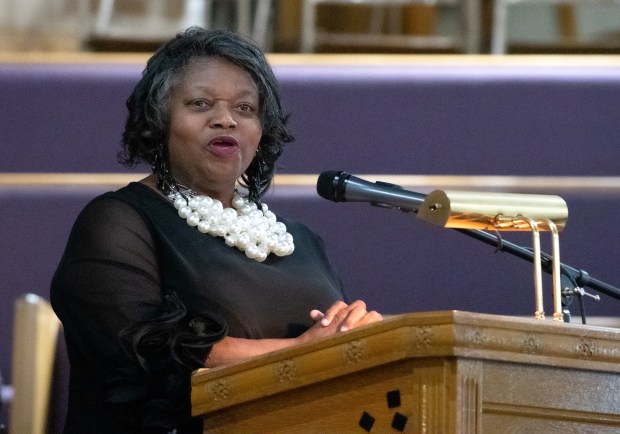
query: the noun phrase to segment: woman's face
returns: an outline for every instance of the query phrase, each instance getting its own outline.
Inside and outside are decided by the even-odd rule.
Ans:
[[[254,157],[262,135],[262,130],[259,109],[259,96],[257,86],[248,72],[226,60],[214,57],[196,61],[188,65],[180,83],[172,90],[170,100],[170,123],[168,147],[171,173],[180,182],[199,192],[221,200],[226,204],[230,202],[236,181],[245,171]]]

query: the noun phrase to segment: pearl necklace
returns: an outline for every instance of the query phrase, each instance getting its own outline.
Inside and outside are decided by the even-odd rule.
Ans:
[[[277,221],[274,213],[268,209],[267,205],[262,204],[262,209],[258,209],[257,205],[235,191],[232,203],[234,208],[224,208],[220,201],[204,195],[199,195],[188,189],[182,193],[175,190],[171,191],[168,196],[178,211],[178,215],[185,220],[190,226],[195,227],[201,232],[214,236],[223,237],[227,245],[243,251],[248,258],[263,262],[271,252],[279,256],[290,255],[294,250],[294,244],[292,235],[288,233],[285,224]]]

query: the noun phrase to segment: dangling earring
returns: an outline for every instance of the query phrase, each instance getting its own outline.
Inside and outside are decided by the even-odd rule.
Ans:
[[[265,163],[262,153],[259,146],[256,153],[254,163],[256,165],[256,169],[254,175],[252,176],[248,194],[250,200],[258,205],[260,204],[260,195],[263,181],[263,171]]]
[[[152,170],[157,177],[157,188],[167,195],[173,189],[176,184],[169,170],[167,162],[166,149],[163,143],[160,143],[155,154]]]

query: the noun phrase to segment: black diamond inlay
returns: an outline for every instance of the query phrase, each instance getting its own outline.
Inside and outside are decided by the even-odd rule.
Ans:
[[[405,426],[408,420],[407,416],[404,415],[400,413],[396,412],[394,415],[391,426],[398,431],[403,432],[405,428]]]
[[[363,412],[358,425],[368,432],[370,432],[374,424],[375,420],[376,419],[366,412]]]
[[[392,390],[394,391],[389,391],[387,394],[387,400],[388,408],[392,408],[399,407],[401,404],[400,391],[398,390]]]

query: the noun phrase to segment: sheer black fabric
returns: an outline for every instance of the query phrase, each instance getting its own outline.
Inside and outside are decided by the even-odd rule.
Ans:
[[[78,217],[52,283],[51,298],[54,309],[62,321],[71,367],[69,406],[65,433],[112,433],[167,432],[188,433],[201,432],[201,422],[190,417],[189,382],[192,370],[202,366],[212,345],[226,335],[253,339],[296,337],[313,324],[308,315],[311,309],[327,309],[334,301],[345,298],[340,281],[326,257],[321,239],[302,224],[281,218],[295,239],[295,253],[281,258],[271,254],[263,264],[247,258],[243,253],[226,245],[222,239],[203,234],[180,218],[170,202],[143,184],[133,183],[118,191],[105,194],[91,202]]]

